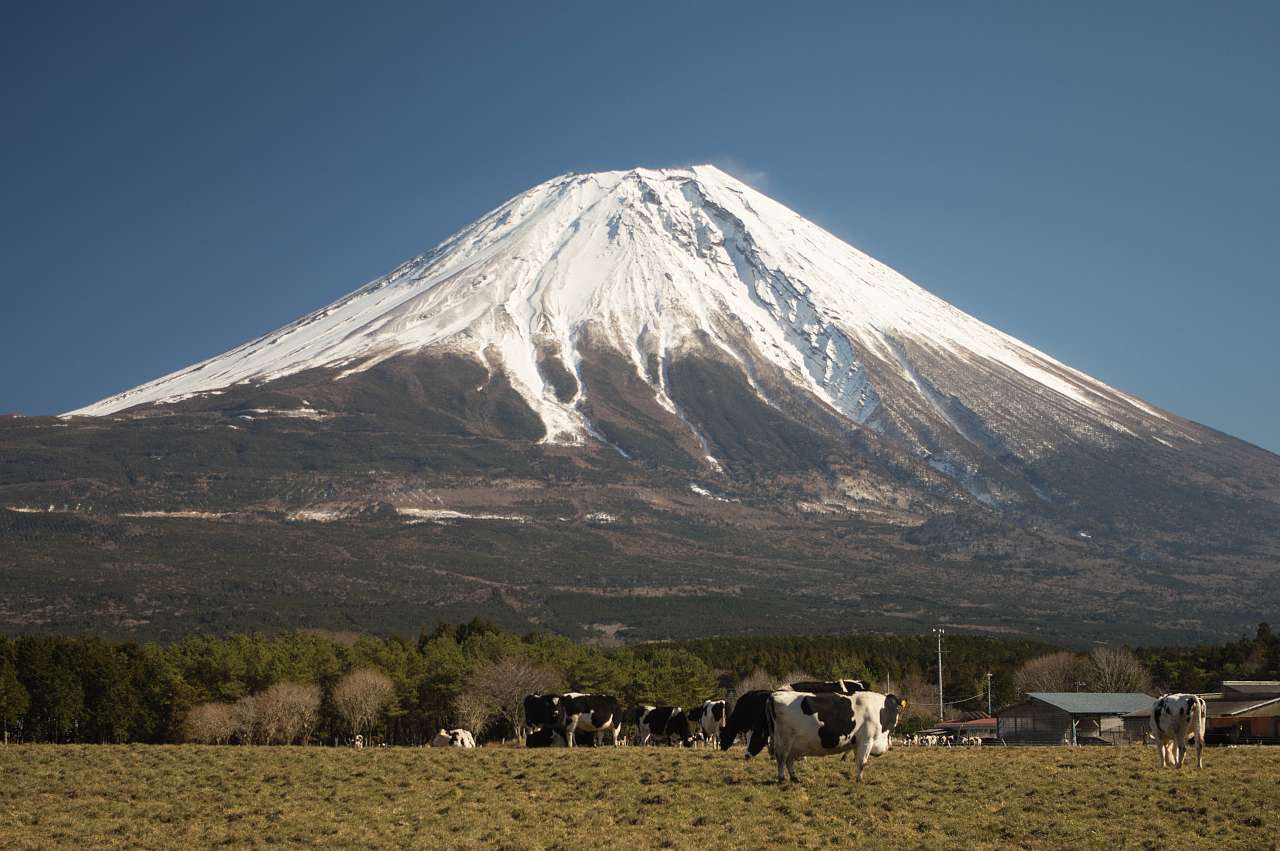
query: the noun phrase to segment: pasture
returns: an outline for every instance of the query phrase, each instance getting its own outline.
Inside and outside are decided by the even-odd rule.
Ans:
[[[1280,831],[1280,748],[1208,749],[1205,770],[1157,770],[1155,749],[1138,747],[925,749],[899,748],[871,761],[861,788],[848,779],[852,761],[810,758],[799,765],[803,785],[777,786],[768,754],[746,763],[741,746],[729,752],[664,748],[610,748],[562,750],[340,749],[314,747],[9,745],[0,747],[0,848],[251,847],[317,845],[332,847],[671,848],[825,847],[867,842],[874,847],[998,848],[1041,847],[1276,848]]]

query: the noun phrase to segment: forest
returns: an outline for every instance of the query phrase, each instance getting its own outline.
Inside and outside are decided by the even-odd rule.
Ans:
[[[720,638],[601,648],[545,632],[516,635],[479,618],[465,624],[434,626],[413,639],[306,630],[270,635],[193,636],[170,644],[114,642],[92,637],[28,636],[0,639],[0,719],[5,741],[81,743],[167,742],[339,744],[361,733],[370,742],[404,745],[422,744],[440,728],[463,726],[492,741],[510,737],[523,721],[520,700],[526,693],[571,690],[611,693],[629,707],[644,703],[689,706],[754,687],[778,685],[799,677],[856,677],[873,688],[908,695],[917,714],[909,723],[921,725],[937,719],[937,646],[930,635],[874,635]],[[1253,636],[1213,647],[1099,648],[1084,654],[1035,641],[948,634],[943,643],[943,689],[947,716],[1013,703],[1024,690],[1209,690],[1221,679],[1280,679],[1280,640],[1264,622]]]

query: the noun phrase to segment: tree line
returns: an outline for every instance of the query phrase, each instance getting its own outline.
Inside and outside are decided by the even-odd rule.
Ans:
[[[719,638],[601,649],[545,632],[516,635],[477,618],[468,624],[437,626],[412,639],[303,630],[275,635],[192,636],[168,645],[113,642],[94,637],[28,636],[0,639],[0,721],[6,741],[72,742],[343,743],[359,735],[377,743],[421,745],[442,728],[461,726],[487,738],[506,738],[522,726],[522,698],[526,693],[577,690],[615,694],[627,707],[648,704],[692,706],[754,687],[773,687],[798,678],[852,677],[911,698],[914,727],[937,719],[937,648],[932,636],[828,636]],[[1262,623],[1255,637],[1211,647],[1065,650],[1041,642],[962,635],[946,636],[943,660],[945,712],[951,716],[988,707],[1010,704],[1026,691],[1088,691],[1209,690],[1219,679],[1280,678],[1280,640]]]

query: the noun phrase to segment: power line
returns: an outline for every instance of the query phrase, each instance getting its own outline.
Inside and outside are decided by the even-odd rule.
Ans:
[[[985,694],[985,690],[980,692],[972,696],[958,700],[946,701],[944,705],[953,705],[973,700],[981,697]]]

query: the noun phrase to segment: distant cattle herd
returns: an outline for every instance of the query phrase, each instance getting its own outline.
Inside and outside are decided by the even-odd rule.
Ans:
[[[527,748],[614,745],[717,746],[726,751],[742,740],[748,760],[768,747],[777,765],[778,782],[799,781],[794,764],[803,757],[854,754],[854,781],[859,782],[870,757],[882,755],[893,746],[981,746],[981,737],[916,734],[903,737],[891,736],[908,702],[894,695],[871,691],[859,680],[797,681],[781,689],[746,691],[730,704],[724,699],[710,699],[695,707],[644,705],[627,710],[613,696],[572,692],[561,694],[530,694],[522,701],[526,728],[518,732]],[[1151,736],[1160,749],[1160,765],[1181,768],[1189,742],[1195,744],[1198,767],[1203,767],[1202,753],[1206,718],[1204,701],[1194,694],[1171,694],[1156,699],[1151,710]],[[463,729],[441,730],[430,743],[433,747],[476,748],[473,733]],[[357,736],[356,747],[363,747],[363,740]]]

